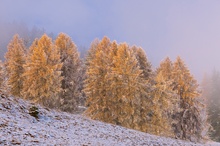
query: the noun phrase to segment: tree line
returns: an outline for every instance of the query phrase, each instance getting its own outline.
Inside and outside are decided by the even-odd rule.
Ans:
[[[81,60],[76,46],[68,35],[60,33],[54,41],[45,34],[39,39],[35,39],[30,47],[26,49],[22,39],[16,34],[8,46],[8,51],[5,55],[5,61],[0,67],[2,91],[7,92],[11,95],[33,101],[48,107],[57,109],[68,112],[72,112],[76,111],[79,105],[85,105],[87,108],[83,114],[93,119],[122,126],[133,129],[154,134],[159,135],[194,141],[201,141],[207,138],[207,132],[209,128],[207,121],[206,107],[199,90],[199,85],[190,72],[183,60],[178,56],[176,60],[172,62],[169,57],[165,58],[154,71],[142,47],[130,46],[126,43],[119,44],[115,41],[111,41],[109,38],[105,37],[101,40],[96,39],[92,42],[90,47],[84,60]]]

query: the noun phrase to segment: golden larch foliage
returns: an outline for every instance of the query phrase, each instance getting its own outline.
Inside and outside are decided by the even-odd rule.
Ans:
[[[25,84],[23,92],[23,95],[25,99],[29,99],[35,102],[40,103],[46,106],[52,107],[59,94],[61,90],[61,79],[62,81],[61,73],[61,69],[62,65],[60,61],[60,55],[58,49],[52,44],[52,40],[45,33],[38,41],[34,41],[31,47],[32,50],[30,51],[29,58],[24,66],[25,67],[25,71],[23,75],[25,79]]]
[[[24,44],[22,39],[20,39],[18,35],[15,35],[11,41],[8,46],[8,50],[6,54],[5,55],[5,63],[7,80],[7,86],[8,84],[10,94],[14,96],[20,97],[21,95],[21,91],[23,88],[23,79],[22,75],[24,71],[23,66],[25,63],[25,49]]]
[[[107,73],[110,71],[111,61],[109,54],[111,46],[111,44],[110,40],[106,37],[104,37],[98,44],[96,43],[91,45],[91,48],[87,57],[86,64],[87,65],[86,70],[86,75],[85,86],[84,91],[87,97],[87,101],[86,101],[89,106],[85,114],[89,115],[90,117],[94,119],[98,119],[102,121],[104,121],[109,117],[107,113],[105,108],[107,103],[106,104],[107,94],[107,88],[109,84],[106,79]]]
[[[182,59],[178,56],[174,64],[172,75],[172,79],[173,78],[175,82],[174,85],[174,89],[180,97],[181,98],[187,103],[189,104],[193,104],[193,100],[192,99],[199,96],[198,87],[199,86],[197,82],[194,78],[190,73],[189,69],[186,66]]]

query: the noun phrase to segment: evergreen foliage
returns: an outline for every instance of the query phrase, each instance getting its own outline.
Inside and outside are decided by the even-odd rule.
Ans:
[[[54,106],[54,102],[58,97],[59,94],[61,90],[61,69],[62,65],[60,61],[60,55],[58,49],[52,44],[52,40],[45,34],[38,40],[39,41],[35,40],[31,47],[32,50],[30,51],[29,58],[24,66],[25,67],[25,71],[23,75],[25,79],[24,84],[23,95],[25,99],[29,99],[35,102],[37,102],[42,104],[46,106],[52,107]]]
[[[23,66],[25,63],[25,49],[23,41],[19,37],[18,35],[15,35],[11,41],[8,46],[8,51],[5,55],[5,62],[7,81],[7,86],[8,84],[10,94],[14,96],[20,97],[21,95],[21,91],[23,88],[23,79],[22,75],[24,71]]]
[[[55,42],[56,46],[59,49],[62,65],[63,63],[62,68],[61,70],[62,72],[61,76],[63,77],[62,84],[62,91],[60,95],[60,102],[59,100],[60,105],[59,106],[61,110],[65,111],[72,112],[76,109],[81,95],[80,90],[80,80],[80,63],[79,53],[76,47],[76,46],[69,36],[66,35],[66,34],[60,33],[62,34],[59,34]]]

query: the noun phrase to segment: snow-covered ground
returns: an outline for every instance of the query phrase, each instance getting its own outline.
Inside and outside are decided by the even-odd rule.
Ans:
[[[179,140],[151,135],[146,133],[140,132],[134,130],[128,129],[122,127],[104,123],[97,121],[91,120],[81,115],[77,115],[65,113],[47,109],[40,106],[36,105],[39,109],[39,120],[29,114],[29,108],[33,106],[33,104],[23,100],[11,97],[6,97],[4,98],[0,97],[0,145],[31,145],[29,146],[38,145],[62,145],[73,146],[77,145],[88,146],[92,145],[97,146],[102,145],[111,146],[118,145],[123,146],[121,145],[130,146],[128,145],[136,146],[140,145],[153,146],[157,146],[161,145],[168,146],[193,146],[202,145],[204,144],[197,144]],[[219,145],[219,143],[210,142],[204,145]]]

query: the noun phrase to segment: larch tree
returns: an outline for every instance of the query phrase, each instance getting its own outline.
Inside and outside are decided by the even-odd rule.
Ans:
[[[108,39],[104,38],[97,46],[94,57],[93,59],[88,59],[92,62],[86,63],[90,65],[87,68],[87,75],[86,86],[85,90],[87,94],[88,98],[87,102],[89,106],[85,113],[93,119],[101,120],[102,121],[119,125],[126,127],[144,131],[146,128],[145,122],[142,117],[147,115],[140,110],[145,109],[148,102],[145,100],[146,96],[141,96],[146,93],[145,88],[145,83],[141,77],[142,72],[139,67],[138,62],[134,53],[127,44],[123,44],[119,45],[115,42],[111,43]],[[144,108],[142,109],[141,102]]]
[[[161,73],[165,81],[168,81],[172,79],[173,64],[169,57],[166,57],[160,64],[158,68],[156,69],[156,73],[159,74]]]
[[[142,115],[142,120],[146,122],[144,122],[145,127],[144,131],[150,133],[158,135],[168,136],[172,136],[172,130],[170,124],[169,118],[167,112],[168,106],[170,109],[170,103],[169,98],[171,94],[167,92],[166,87],[168,87],[164,84],[162,84],[162,79],[164,83],[164,81],[162,73],[156,74],[154,73],[152,69],[151,64],[148,60],[146,55],[143,49],[134,46],[132,49],[138,61],[138,65],[142,71],[141,78],[145,81],[146,87],[147,97],[145,93],[143,96],[145,100],[141,102],[141,104],[145,102],[145,105],[148,105],[147,106],[141,105],[142,107],[141,111]],[[145,110],[143,110],[143,106],[145,107]]]
[[[38,39],[35,39],[32,43],[32,44],[29,48],[27,52],[26,62],[23,66],[24,70],[24,72],[22,76],[24,77],[24,83],[23,81],[24,87],[23,85],[22,94],[23,98],[27,99],[31,99],[32,97],[31,98],[29,93],[28,95],[28,92],[25,91],[28,91],[30,86],[28,85],[31,85],[33,82],[32,76],[28,73],[27,75],[28,70],[29,72],[30,66],[33,68],[31,65],[33,58],[32,56],[33,52],[37,47],[38,43]]]
[[[85,64],[86,66],[90,66],[90,62],[92,62],[91,59],[92,61],[95,57],[96,52],[98,44],[100,43],[100,40],[96,39],[91,43],[89,50],[87,52],[85,59]]]
[[[197,82],[190,73],[189,69],[186,66],[183,60],[178,56],[175,62],[174,63],[174,67],[172,75],[174,80],[175,80],[174,86],[174,90],[176,90],[178,95],[184,100],[184,103],[191,104],[193,104],[193,99],[199,96],[198,87],[199,86]]]
[[[25,47],[22,39],[17,35],[15,35],[11,41],[8,46],[8,50],[6,54],[5,55],[5,62],[7,81],[7,85],[9,88],[9,93],[14,96],[20,97],[21,96],[21,92],[23,88],[23,79],[22,75],[24,71],[23,65],[25,64]]]
[[[179,109],[180,110],[176,109],[176,113],[174,113],[173,117],[174,121],[176,121],[174,125],[173,123],[174,130],[176,137],[183,139],[187,139],[193,141],[197,141],[202,138],[201,137],[202,127],[203,126],[205,125],[202,125],[201,114],[199,108],[205,106],[197,99],[201,96],[200,95],[197,82],[190,73],[190,72],[183,61],[180,57],[177,57],[176,61],[174,62],[174,66],[173,70],[172,77],[174,80],[174,84],[173,89],[179,97],[180,98]]]
[[[113,58],[113,63],[112,70],[108,76],[109,82],[108,92],[110,100],[110,102],[113,101],[110,109],[111,111],[111,116],[114,117],[114,123],[128,128],[132,128],[138,130],[145,131],[146,127],[144,119],[142,116],[147,116],[141,110],[145,111],[145,108],[147,108],[147,104],[146,99],[147,95],[145,81],[141,77],[142,71],[139,66],[135,55],[132,49],[130,49],[128,45],[124,43],[119,45],[116,54]]]
[[[170,122],[171,122],[170,118],[173,110],[174,98],[176,98],[175,94],[173,92],[171,87],[172,83],[171,74],[172,74],[173,66],[171,60],[167,57],[166,59],[161,62],[159,67],[155,70],[156,75],[154,77],[153,91],[151,92],[153,97],[153,103],[151,109],[153,109],[152,114],[151,122],[153,127],[152,130],[154,134],[166,136],[174,136]]]
[[[108,116],[107,112],[103,112],[107,109],[105,109],[107,102],[106,104],[107,94],[107,88],[109,85],[106,79],[107,74],[110,70],[110,66],[111,62],[110,61],[109,54],[111,46],[111,44],[110,40],[106,37],[104,37],[98,44],[92,45],[89,51],[89,53],[86,60],[86,75],[84,91],[87,97],[87,99],[86,103],[88,107],[88,108],[85,113],[85,114],[89,116],[93,119],[98,119],[102,121],[106,121],[107,123],[106,119],[109,117]]]
[[[146,132],[159,135],[163,126],[161,121],[162,121],[161,114],[162,116],[161,110],[159,110],[159,107],[155,97],[158,97],[158,95],[156,95],[157,88],[155,88],[155,79],[154,81],[155,74],[152,69],[151,63],[149,61],[144,50],[143,49],[139,47],[134,46],[130,49],[132,49],[135,56],[138,62],[138,65],[140,69],[142,72],[140,75],[142,81],[144,86],[145,92],[141,92],[144,93],[140,95],[141,99],[140,105],[135,108],[137,109],[135,110],[140,111],[141,118],[142,116],[141,121],[140,126],[141,124],[141,129],[139,130]]]
[[[65,34],[61,33],[61,35],[60,33],[55,41],[56,46],[59,50],[62,64],[62,70],[61,68],[62,73],[61,76],[63,77],[62,84],[62,91],[60,95],[60,102],[59,100],[60,105],[59,105],[61,110],[71,112],[75,111],[77,108],[78,103],[81,95],[80,90],[80,74],[79,74],[81,69],[80,66],[81,65],[80,56],[76,46],[69,36]]]
[[[90,90],[87,90],[91,88],[88,88],[88,84],[89,85],[91,80],[88,78],[90,78],[92,74],[88,72],[93,69],[92,68],[90,69],[91,66],[94,66],[93,62],[95,61],[95,57],[98,45],[100,42],[100,40],[99,39],[95,39],[90,45],[90,48],[88,49],[84,59],[84,61],[81,72],[84,73],[84,77],[82,78],[83,80],[83,89],[81,90],[86,100],[84,102],[84,106],[87,106],[89,104],[88,99],[88,95],[90,94],[85,92],[88,91]],[[84,90],[85,86],[87,89]]]
[[[137,60],[138,60],[138,64],[141,70],[142,70],[142,74],[145,79],[149,80],[153,77],[152,76],[153,73],[151,64],[148,60],[145,52],[142,48],[139,47],[139,48],[135,46],[133,46],[132,49],[135,55]]]
[[[25,82],[23,90],[23,94],[24,98],[29,99],[35,102],[43,104],[44,106],[53,107],[54,103],[57,99],[61,90],[61,81],[62,79],[61,74],[61,70],[62,64],[60,60],[60,55],[58,49],[52,44],[52,40],[45,34],[38,40],[34,41],[34,42],[31,47],[32,51],[30,51],[29,58],[24,66],[25,70],[23,77],[25,78]]]
[[[174,69],[173,64],[169,57],[166,57],[160,64],[158,68],[157,68],[155,72],[156,72],[156,78],[155,76],[156,85],[154,85],[160,89],[160,88],[164,91],[166,91],[166,95],[168,95],[167,99],[166,100],[169,104],[168,103],[169,107],[167,111],[170,117],[175,107],[177,108],[179,105],[179,96],[173,91],[174,85],[174,80],[172,76],[173,72]]]

